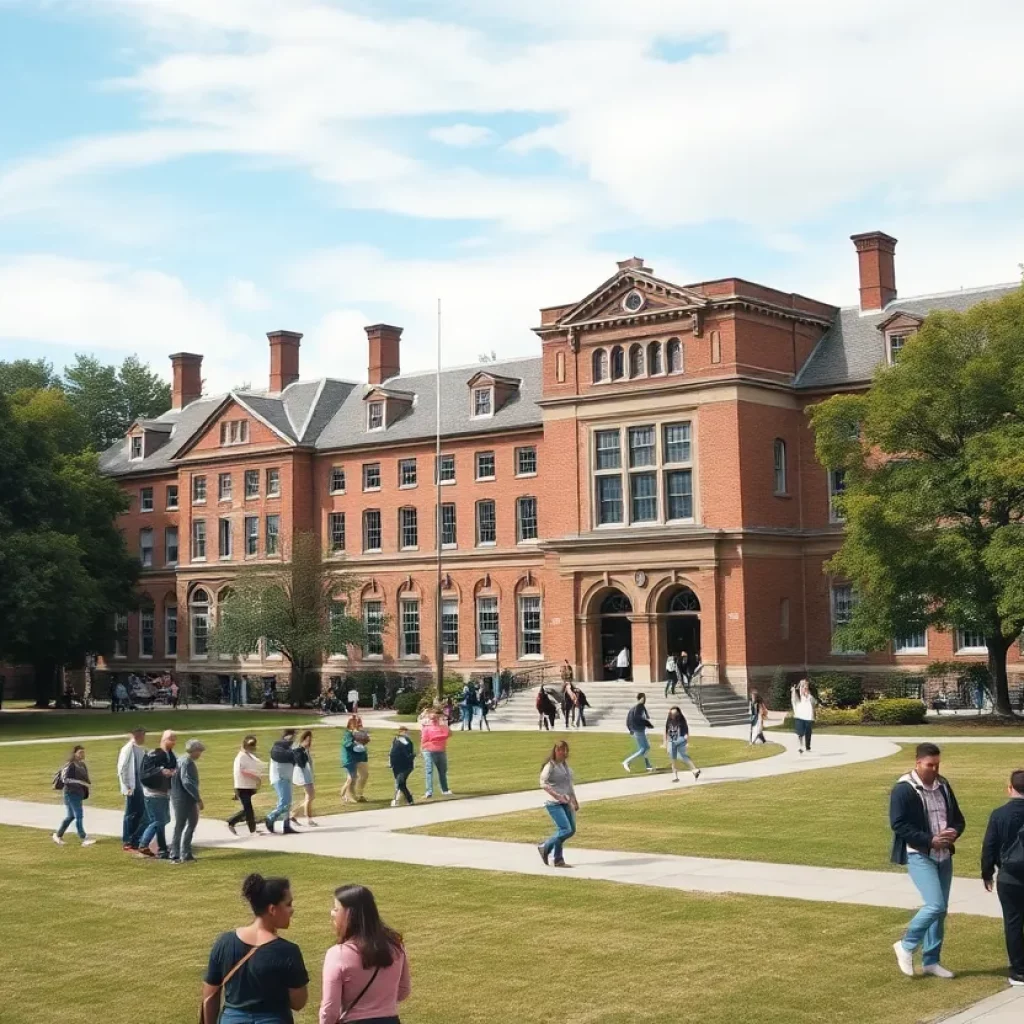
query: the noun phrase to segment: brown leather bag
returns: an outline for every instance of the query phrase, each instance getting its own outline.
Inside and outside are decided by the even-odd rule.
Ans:
[[[206,1018],[205,1011],[208,1003],[220,994],[228,982],[255,953],[261,946],[254,946],[235,964],[217,987],[214,992],[209,995],[202,1001],[199,1009],[198,1024],[206,1024]]]

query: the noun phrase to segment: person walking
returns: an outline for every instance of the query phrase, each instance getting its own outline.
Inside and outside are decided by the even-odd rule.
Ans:
[[[550,731],[554,726],[558,713],[558,707],[555,701],[544,686],[540,686],[535,703],[539,715],[538,722],[538,728]]]
[[[404,796],[407,804],[413,804],[413,798],[408,786],[408,780],[414,768],[415,748],[406,726],[400,726],[392,744],[389,755],[389,763],[395,779],[395,795],[391,802],[391,807],[397,807],[399,803],[399,797]]]
[[[141,775],[148,823],[139,840],[139,855],[145,857],[156,857],[162,860],[170,859],[165,829],[170,822],[170,795],[172,780],[178,769],[176,756],[173,752],[176,741],[176,733],[167,729],[161,736],[160,745],[145,755],[141,770]],[[154,855],[150,846],[155,837],[159,851]]]
[[[558,869],[568,867],[564,860],[564,845],[576,832],[576,817],[579,807],[573,784],[573,774],[568,764],[569,744],[563,740],[555,744],[540,773],[540,786],[548,797],[545,806],[556,828],[555,834],[538,844],[538,850],[545,865],[551,864]],[[554,860],[549,862],[553,854]]]
[[[679,782],[679,777],[676,762],[679,761],[686,765],[693,774],[695,780],[699,779],[701,772],[688,755],[687,747],[688,743],[688,723],[680,707],[674,706],[669,710],[664,729],[664,746],[668,752],[673,782]]]
[[[359,692],[357,688],[353,686],[348,690],[347,697],[348,709],[350,714],[354,715],[358,713]]]
[[[630,661],[630,653],[627,646],[623,646],[617,654],[615,662],[618,677],[620,681],[628,681],[629,677]]]
[[[566,729],[568,730],[574,722],[575,714],[575,703],[572,696],[572,687],[571,683],[567,682],[563,684],[560,700],[560,703]]]
[[[425,799],[431,799],[433,795],[433,777],[436,769],[443,795],[448,796],[454,795],[449,788],[447,775],[448,765],[446,746],[451,734],[448,725],[441,720],[439,712],[431,708],[421,720],[421,750],[425,772]]]
[[[678,670],[675,657],[670,651],[666,659],[665,667],[666,681],[663,695],[667,698],[670,693],[675,695],[678,682]]]
[[[913,956],[916,949],[922,947],[923,972],[943,979],[955,976],[940,963],[949,895],[953,873],[952,858],[955,853],[955,842],[964,831],[966,823],[949,782],[939,773],[941,753],[938,746],[928,742],[917,745],[914,770],[900,778],[891,790],[889,816],[894,836],[891,853],[892,863],[904,864],[924,903],[893,948],[901,972],[911,977],[914,973]]]
[[[301,787],[303,794],[303,812],[306,818],[306,824],[310,827],[317,827],[318,823],[312,818],[312,808],[315,795],[315,788],[313,758],[311,749],[313,737],[311,730],[306,730],[300,735],[298,743],[294,750],[295,762],[292,778],[293,787]],[[293,825],[298,824],[296,817],[292,813],[291,820]]]
[[[476,690],[471,683],[467,681],[464,687],[461,697],[461,718],[460,731],[472,730],[472,724],[477,698]]]
[[[136,726],[119,752],[117,764],[117,774],[121,794],[125,797],[125,804],[122,828],[122,849],[131,852],[138,852],[140,838],[148,822],[141,780],[141,767],[146,754],[145,745],[146,731],[144,727]]]
[[[653,728],[645,704],[647,696],[643,693],[637,693],[637,702],[627,715],[626,726],[636,742],[637,749],[622,762],[622,766],[627,772],[631,771],[630,765],[633,760],[642,756],[648,773],[655,770],[648,756],[650,746],[645,730]]]
[[[1007,792],[1010,799],[991,813],[982,846],[981,867],[982,880],[987,891],[991,892],[995,886],[1002,911],[1005,941],[1009,963],[1008,981],[1011,986],[1024,986],[1024,770],[1018,769],[1011,774]]]
[[[479,698],[478,708],[480,712],[480,722],[478,726],[478,731],[490,731],[488,716],[491,709],[490,701],[488,697],[481,687]]]
[[[88,798],[91,786],[88,769],[85,760],[85,748],[81,745],[74,745],[67,761],[59,770],[54,779],[54,788],[62,791],[65,815],[57,830],[51,837],[54,843],[60,846],[66,845],[63,836],[73,822],[75,825],[77,834],[83,847],[95,845],[96,840],[89,837],[84,828],[83,801]]]
[[[574,674],[573,669],[567,659],[563,659],[563,662],[559,669],[559,675],[560,679],[563,684],[572,684],[574,680]]]
[[[752,690],[749,697],[750,733],[750,746],[754,745],[759,741],[763,744],[767,743],[764,733],[764,725],[767,715],[767,706],[757,690]]]
[[[185,756],[178,758],[178,770],[171,781],[171,802],[174,818],[174,826],[169,853],[170,861],[178,864],[196,861],[192,848],[192,839],[204,804],[200,794],[198,761],[206,747],[200,740],[193,738],[185,743]]]
[[[574,684],[572,688],[573,698],[576,710],[576,724],[577,728],[581,728],[586,727],[585,714],[585,709],[590,706],[588,700],[584,691]]]
[[[363,1021],[381,1024],[399,1024],[398,1004],[408,998],[411,988],[409,966],[401,935],[383,924],[372,891],[360,885],[344,885],[335,890],[331,918],[337,942],[328,949],[324,959],[322,977],[322,995],[317,1024],[336,1024],[340,1021]]]
[[[295,764],[294,739],[297,731],[293,728],[283,730],[281,737],[273,745],[270,752],[269,779],[277,795],[277,805],[265,818],[265,825],[269,833],[274,834],[274,825],[280,818],[283,822],[282,832],[289,835],[295,831],[291,826],[292,776]]]
[[[242,882],[242,897],[248,902],[254,917],[251,924],[219,935],[212,948],[203,984],[200,1020],[204,1024],[293,1024],[293,1011],[303,1010],[308,1000],[308,974],[299,946],[279,936],[279,932],[289,928],[294,912],[290,880],[280,877],[267,878],[252,872]]]
[[[252,802],[253,797],[260,787],[266,764],[256,756],[257,737],[250,734],[244,737],[240,749],[233,762],[233,782],[236,799],[241,803],[241,810],[227,820],[226,824],[232,834],[237,834],[236,826],[245,819],[250,835],[256,832],[256,820]]]
[[[368,779],[368,755],[367,746],[370,741],[370,735],[364,730],[361,717],[354,715],[349,718],[342,735],[341,758],[342,765],[348,775],[341,791],[342,803],[357,802],[366,802],[363,792]]]
[[[811,750],[811,742],[815,717],[815,711],[818,704],[818,700],[811,691],[809,681],[804,677],[791,691],[791,700],[795,731],[798,738],[798,752],[802,754]]]

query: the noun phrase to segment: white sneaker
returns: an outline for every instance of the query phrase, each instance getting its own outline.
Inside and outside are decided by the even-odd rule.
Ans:
[[[648,772],[652,772],[656,771],[656,770],[655,766],[646,766],[646,771]]]
[[[86,838],[81,841],[81,846],[84,847],[91,846],[96,844],[97,840],[92,838]]]
[[[914,976],[913,953],[905,949],[902,944],[902,940],[898,940],[893,946],[899,968],[904,975],[910,976]]]
[[[450,790],[444,790],[442,791],[443,795],[448,796],[454,796],[453,792],[449,789]]]
[[[622,766],[627,772],[631,772],[631,768],[629,762],[627,761],[623,761]]]
[[[1024,987],[1024,977],[1019,978],[1011,975],[1008,979],[1008,985],[1015,987]]]
[[[60,846],[66,845],[63,839],[55,833],[51,836],[52,841],[56,844]]]
[[[433,793],[431,792],[427,792],[426,794],[425,792],[423,799],[425,800],[429,800],[433,798]]]
[[[397,797],[390,802],[390,806],[394,808],[398,806],[398,801]]]
[[[932,964],[928,965],[924,965],[922,969],[923,973],[929,975],[945,979],[953,979],[955,974],[942,966],[941,964]]]

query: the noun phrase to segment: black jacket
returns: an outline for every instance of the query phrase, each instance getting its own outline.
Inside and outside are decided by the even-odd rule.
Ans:
[[[406,737],[405,743],[397,735],[393,741],[389,755],[390,766],[394,774],[413,772],[415,753],[415,747],[411,738]]]
[[[293,747],[291,739],[282,738],[275,742],[272,747],[270,753],[270,759],[281,764],[296,764],[296,757],[295,753],[296,749],[302,749]]]
[[[983,881],[990,882],[993,878],[995,869],[999,868],[999,881],[1024,885],[1024,877],[1002,868],[1002,859],[1024,827],[1024,799],[1014,797],[991,813],[983,843],[981,859],[981,873]]]
[[[626,723],[627,729],[630,733],[653,728],[644,703],[638,703],[628,712]]]
[[[172,786],[172,777],[161,774],[164,769],[177,770],[177,758],[173,751],[167,751],[159,747],[145,754],[140,770],[140,778],[144,787],[156,792],[169,794]]]
[[[893,788],[890,795],[890,826],[894,834],[891,852],[891,862],[899,864],[907,864],[907,846],[922,851],[928,851],[933,837],[924,801],[909,774],[900,779]],[[940,791],[947,804],[947,826],[961,835],[967,826],[948,779],[938,776]],[[955,854],[955,846],[949,846],[950,853]]]

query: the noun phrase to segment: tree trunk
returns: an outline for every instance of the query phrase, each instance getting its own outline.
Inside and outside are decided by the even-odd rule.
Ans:
[[[993,684],[993,708],[996,715],[1007,717],[1013,717],[1013,712],[1010,700],[1007,671],[1007,657],[1008,645],[1000,638],[988,639],[989,669]]]

